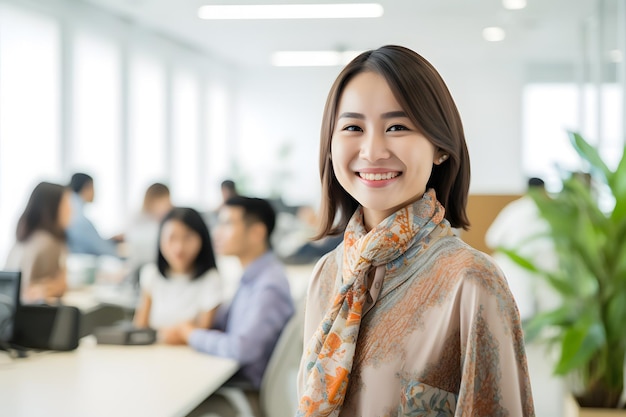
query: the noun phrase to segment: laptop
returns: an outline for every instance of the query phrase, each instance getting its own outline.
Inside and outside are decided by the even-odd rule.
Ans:
[[[7,346],[12,339],[14,334],[16,312],[19,306],[20,292],[21,273],[17,271],[0,271],[0,347]]]

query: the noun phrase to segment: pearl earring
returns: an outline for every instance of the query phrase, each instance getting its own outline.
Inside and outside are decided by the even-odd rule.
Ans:
[[[443,163],[448,157],[448,156],[449,155],[445,154],[441,156],[438,161],[439,163]]]

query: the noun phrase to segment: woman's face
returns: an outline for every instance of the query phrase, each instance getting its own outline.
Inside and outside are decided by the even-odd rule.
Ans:
[[[58,217],[58,221],[60,226],[64,231],[69,226],[71,219],[72,214],[71,199],[71,191],[64,191],[59,204]]]
[[[365,72],[355,76],[346,86],[340,98],[332,139],[331,148],[333,168],[337,179],[344,189],[363,206],[366,229],[371,229],[387,217],[399,209],[419,199],[425,191],[433,166],[442,154],[424,135],[419,132],[398,103],[384,78],[374,72]]]
[[[169,196],[160,196],[155,198],[150,202],[146,208],[147,210],[147,214],[157,221],[159,221],[165,217],[172,208],[171,200]]]
[[[160,238],[160,246],[163,256],[169,265],[172,273],[188,273],[192,271],[194,266],[193,264],[201,248],[202,242],[200,235],[182,222],[178,220],[173,219],[165,222],[163,226]]]

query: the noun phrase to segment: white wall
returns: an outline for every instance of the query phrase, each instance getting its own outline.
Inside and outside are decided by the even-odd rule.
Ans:
[[[485,56],[483,59],[470,62],[464,61],[455,62],[445,61],[434,63],[444,78],[456,102],[464,124],[466,139],[470,154],[472,174],[470,193],[516,193],[524,190],[526,180],[522,168],[521,143],[522,115],[521,108],[524,79],[524,63]]]
[[[288,204],[302,204],[307,203],[317,205],[319,199],[318,151],[320,126],[326,95],[340,68],[272,68],[242,72],[238,84],[237,123],[238,127],[237,152],[242,169],[249,178],[249,185],[260,192],[270,193],[275,184],[273,175],[281,170],[285,171],[284,192],[283,197]],[[281,166],[276,157],[278,148],[285,143],[292,144],[291,159]]]

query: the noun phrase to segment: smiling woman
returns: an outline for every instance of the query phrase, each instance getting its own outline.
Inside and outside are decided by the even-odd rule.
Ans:
[[[452,232],[452,227],[467,227],[466,204],[469,185],[469,159],[460,117],[447,87],[433,66],[413,51],[399,46],[387,46],[358,55],[340,74],[331,89],[324,114],[320,148],[320,165],[324,210],[320,236],[343,232],[344,242],[318,262],[309,286],[304,335],[305,349],[300,366],[299,383],[300,402],[297,416],[455,416],[535,416],[518,310],[501,271],[485,255],[460,241]]]

